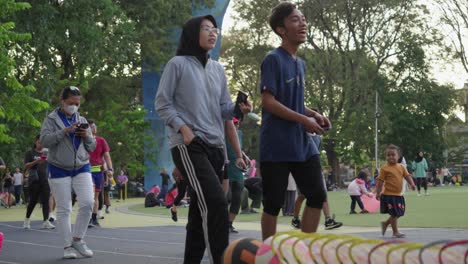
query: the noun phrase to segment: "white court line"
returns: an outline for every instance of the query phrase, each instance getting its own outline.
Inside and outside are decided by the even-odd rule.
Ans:
[[[138,254],[124,253],[108,251],[96,250],[93,249],[94,252],[96,252],[108,254],[119,255],[137,257],[156,258],[160,259],[179,260],[183,260],[183,258],[175,257],[170,257],[160,256],[150,255]],[[34,243],[21,241],[8,240],[4,240],[4,242],[20,244],[27,245],[43,247],[61,249],[64,247],[58,246],[47,245]]]
[[[184,235],[187,233],[183,232],[184,233],[176,232],[158,231],[154,230],[150,230],[136,229],[120,228],[116,227],[111,227],[113,228],[106,228],[109,229],[115,230],[132,231],[139,232],[152,233],[165,234],[169,234],[173,235],[174,234],[180,235]]]
[[[99,239],[115,240],[120,241],[134,242],[153,243],[159,244],[180,245],[185,245],[185,241],[184,243],[176,242],[159,241],[151,240],[147,240],[129,239],[113,237],[100,236],[92,235],[86,235],[86,237],[89,237]],[[34,231],[38,232],[54,234],[58,234],[59,233],[45,230],[34,229],[30,229],[27,231]],[[24,229],[24,228],[16,226],[5,224],[1,224],[0,222],[0,226],[5,226],[18,229]]]
[[[4,261],[0,260],[0,263],[9,264],[21,264],[17,262],[12,262]]]
[[[111,227],[104,227],[104,229],[120,230],[127,231],[143,232],[148,233],[166,234],[175,235],[184,235],[187,233],[183,232],[174,232],[162,231],[152,230],[134,229],[125,228]],[[0,227],[2,225],[6,226],[13,227],[17,228],[17,226],[14,226],[0,223]],[[22,229],[21,227],[20,229]]]

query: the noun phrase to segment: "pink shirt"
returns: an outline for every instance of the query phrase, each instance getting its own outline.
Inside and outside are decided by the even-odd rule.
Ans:
[[[104,164],[103,157],[104,153],[111,151],[110,150],[108,144],[104,138],[97,136],[95,136],[96,142],[96,147],[94,151],[89,153],[90,157],[90,162],[91,166],[101,165]]]
[[[363,194],[367,194],[367,190],[365,186],[365,181],[361,179],[357,178],[351,182],[348,186],[348,194],[351,195],[357,195],[359,196]]]

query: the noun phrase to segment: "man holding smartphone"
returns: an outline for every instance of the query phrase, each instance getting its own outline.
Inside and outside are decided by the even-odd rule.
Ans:
[[[301,228],[303,232],[315,232],[318,226],[323,203],[326,199],[326,193],[321,174],[320,158],[317,146],[309,138],[306,132],[321,134],[325,131],[322,127],[331,127],[330,121],[318,113],[306,107],[304,103],[304,93],[305,63],[297,55],[297,51],[300,45],[306,41],[307,33],[307,24],[304,16],[295,5],[289,2],[280,2],[272,11],[269,21],[271,28],[281,39],[281,46],[271,51],[264,59],[261,66],[261,75],[262,121],[260,135],[260,167],[263,183],[263,201],[264,209],[261,220],[262,228],[262,238],[266,239],[276,233],[277,217],[284,201],[284,195],[288,181],[289,172],[293,176],[299,189],[305,196],[307,200],[303,215]]]

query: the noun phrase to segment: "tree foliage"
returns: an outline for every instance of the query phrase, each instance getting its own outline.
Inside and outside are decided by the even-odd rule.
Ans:
[[[413,107],[421,111],[413,111],[409,119],[423,116],[430,125],[425,128],[431,131],[418,135],[425,138],[425,142],[410,142],[411,136],[419,132],[414,125],[408,128],[412,133],[400,135],[397,144],[426,145],[432,135],[441,136],[439,132],[452,103],[452,88],[448,86],[441,86],[432,80],[428,68],[430,61],[425,51],[434,45],[439,45],[440,36],[438,32],[429,27],[427,21],[429,14],[427,8],[416,1],[405,0],[379,1],[345,1],[304,0],[299,2],[299,8],[307,18],[309,32],[307,41],[298,54],[306,60],[307,80],[306,103],[324,113],[333,123],[333,130],[324,136],[324,148],[327,154],[327,162],[336,170],[340,162],[361,164],[373,159],[374,145],[375,95],[380,94],[379,111],[383,113],[380,145],[394,142],[396,128],[400,127],[398,116],[399,109],[396,105],[404,107],[410,101],[403,101],[407,97],[423,96],[428,101],[416,100]],[[258,79],[261,60],[272,47],[274,37],[266,22],[271,8],[278,3],[273,0],[261,1],[235,1],[235,9],[246,26],[239,21],[237,29],[229,38],[225,51],[228,72],[232,78],[233,86],[253,90],[254,102],[259,99]],[[428,103],[437,96],[442,96],[438,107],[432,108]],[[430,150],[443,149],[443,139],[434,143]],[[393,126],[395,130],[388,130]]]
[[[141,74],[142,57],[146,57],[145,64],[158,67],[174,53],[169,48],[172,29],[182,23],[190,14],[191,2],[182,0],[142,1],[82,0],[84,1],[42,0],[31,1],[31,5],[21,3],[16,6],[24,5],[30,9],[15,13],[11,7],[9,12],[3,7],[7,5],[11,6],[14,1],[0,0],[1,18],[15,23],[17,31],[31,33],[15,39],[8,35],[13,40],[0,47],[9,52],[1,52],[0,57],[7,53],[11,62],[16,61],[16,65],[7,65],[14,70],[10,72],[24,88],[27,99],[16,95],[19,89],[0,90],[2,111],[10,111],[16,115],[5,114],[9,119],[0,123],[0,138],[10,143],[0,145],[0,151],[9,165],[21,166],[24,153],[30,146],[34,137],[39,131],[39,127],[46,114],[56,108],[59,91],[68,85],[80,86],[83,96],[80,112],[88,118],[93,118],[100,128],[99,134],[107,139],[112,149],[111,154],[116,167],[128,168],[131,177],[144,175],[144,154],[143,143],[148,125],[144,119],[145,113],[142,107]],[[25,120],[30,116],[35,119],[35,127],[30,124],[17,124],[14,118]],[[32,103],[40,100],[50,103],[39,108]],[[30,36],[28,43],[13,43],[24,39]],[[4,107],[10,101],[17,105]],[[6,74],[5,69],[0,67],[0,74]],[[3,40],[3,30],[0,34]]]
[[[468,73],[468,53],[467,49],[468,41],[468,4],[466,0],[442,0],[440,1],[436,1],[442,13],[441,21],[451,29],[451,40],[452,46],[455,50],[455,57],[459,59],[463,66],[466,72]]]
[[[22,45],[32,37],[29,33],[17,33],[16,25],[14,21],[8,21],[7,18],[18,12],[23,12],[31,6],[27,3],[21,2],[17,2],[13,0],[1,0],[0,3],[0,145],[13,144],[17,143],[18,137],[14,133],[16,128],[24,129],[25,126],[30,127],[40,127],[40,122],[35,118],[35,113],[41,112],[48,104],[31,96],[37,90],[31,85],[23,85],[17,77],[18,72],[16,59],[12,50],[17,46]],[[2,155],[6,162],[16,160],[10,156]],[[21,134],[19,134],[19,139],[21,139]]]

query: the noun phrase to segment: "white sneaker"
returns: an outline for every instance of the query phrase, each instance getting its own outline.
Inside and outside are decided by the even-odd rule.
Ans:
[[[72,247],[78,251],[81,255],[87,257],[91,257],[94,255],[93,251],[88,248],[85,242],[81,240],[82,241],[73,241],[72,243]]]
[[[77,254],[76,250],[72,247],[68,247],[64,249],[64,253],[63,258],[66,259],[76,259],[78,257]]]
[[[49,219],[47,219],[51,222],[54,222],[56,220],[56,216],[52,213],[49,214]]]
[[[419,193],[416,195],[419,197],[422,195]]]
[[[53,229],[56,227],[52,224],[51,224],[49,220],[45,220],[47,221],[44,221],[42,225],[42,229]]]
[[[428,196],[431,194],[428,192],[426,192],[425,195]]]
[[[30,219],[29,218],[25,218],[23,226],[24,229],[31,229],[30,223]]]
[[[97,217],[99,219],[104,219],[103,213],[102,210],[98,210]]]

